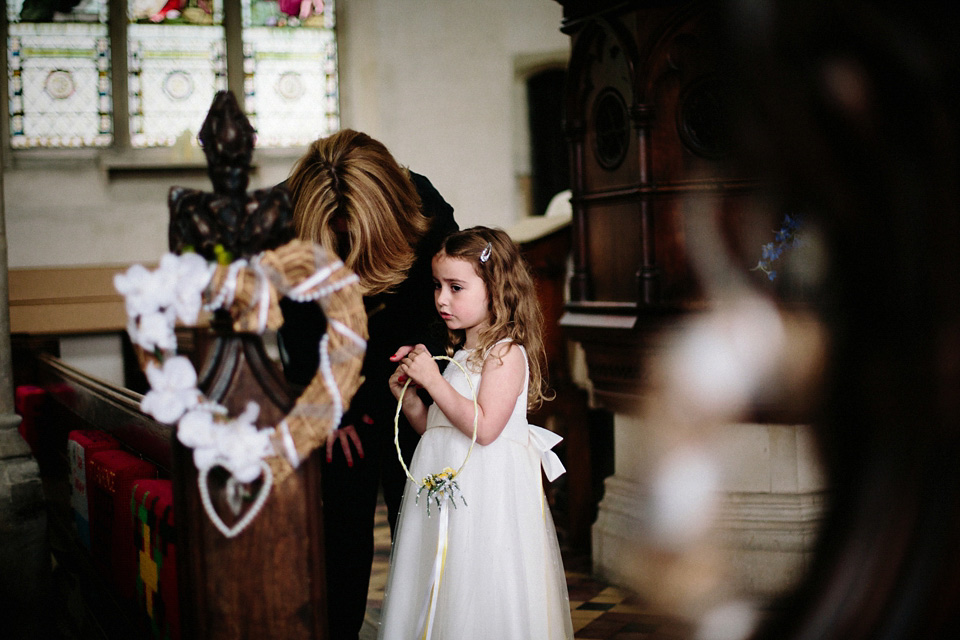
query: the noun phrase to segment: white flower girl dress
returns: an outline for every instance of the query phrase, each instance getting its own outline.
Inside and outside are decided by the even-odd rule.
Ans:
[[[425,489],[417,503],[417,486],[408,482],[403,499],[391,560],[379,637],[383,640],[411,640],[424,638],[429,623],[429,640],[565,640],[573,637],[567,588],[555,529],[542,487],[541,463],[552,481],[564,469],[551,449],[561,438],[526,421],[527,382],[501,435],[487,446],[475,445],[457,480],[467,505],[447,503],[441,506],[448,519],[446,528],[434,502],[427,515]],[[436,405],[429,406],[426,429],[411,461],[411,474],[418,479],[450,467],[456,470],[466,457],[471,440],[451,424]],[[466,376],[457,364],[449,363],[443,375],[463,396],[473,398]],[[466,362],[470,350],[459,350],[453,357],[469,371],[475,390],[481,378]],[[439,566],[443,566],[435,603],[433,599],[435,577]],[[442,528],[446,529],[446,553],[442,553]]]

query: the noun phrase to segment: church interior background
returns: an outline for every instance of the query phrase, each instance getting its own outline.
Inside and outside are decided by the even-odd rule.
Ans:
[[[35,354],[44,351],[100,394],[135,395],[141,380],[124,331],[127,318],[112,277],[134,263],[155,264],[167,249],[168,191],[172,185],[208,190],[207,165],[196,135],[216,91],[232,90],[258,133],[249,189],[279,184],[309,141],[344,127],[363,131],[384,142],[402,164],[428,177],[452,205],[461,228],[479,224],[506,228],[534,267],[547,318],[550,371],[558,399],[537,418],[566,438],[562,453],[570,473],[551,491],[561,540],[577,567],[570,586],[578,638],[686,637],[743,639],[813,569],[832,488],[808,407],[817,399],[829,344],[823,325],[809,311],[811,297],[824,288],[826,242],[820,228],[798,226],[800,212],[774,213],[757,205],[755,176],[720,170],[725,151],[723,67],[713,40],[718,18],[709,2],[537,0],[279,0],[128,0],[7,0],[1,20],[8,47],[0,76],[2,164],[0,231],[8,318],[2,318],[4,383],[0,404],[0,571],[4,600],[27,599],[49,556],[33,552],[46,541],[43,486],[31,446],[28,385],[37,374]],[[386,565],[381,525],[378,574]]]

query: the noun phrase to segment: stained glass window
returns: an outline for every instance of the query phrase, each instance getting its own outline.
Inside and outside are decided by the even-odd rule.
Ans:
[[[334,0],[273,1],[265,0],[244,0],[243,32],[244,80],[245,109],[258,135],[258,146],[283,147],[303,145],[339,129],[339,101]]]
[[[183,131],[190,131],[193,136],[198,132],[216,92],[227,88],[225,53],[225,45],[221,26],[130,25],[128,32],[128,90],[131,145],[136,147],[170,146]]]
[[[105,0],[89,0],[76,3],[72,10],[56,12],[49,8],[51,3],[32,0],[7,0],[8,22],[7,49],[10,120],[10,143],[13,148],[72,147],[100,147],[112,144],[113,134],[109,42]]]
[[[228,88],[243,96],[245,109],[258,132],[258,147],[298,147],[340,128],[334,0],[183,0],[178,10],[167,0],[126,0],[127,24],[108,24],[109,0],[7,0],[10,143],[13,148],[60,147],[100,147],[114,145],[114,113],[130,127],[115,138],[129,141],[133,148],[171,146],[186,131],[194,139],[216,91]],[[127,78],[125,95],[115,95],[111,66],[111,35],[121,49],[126,38]],[[240,29],[227,34],[222,15],[232,10],[241,13]],[[229,77],[242,86],[228,86],[228,46],[230,51],[244,66],[242,75],[235,69]]]

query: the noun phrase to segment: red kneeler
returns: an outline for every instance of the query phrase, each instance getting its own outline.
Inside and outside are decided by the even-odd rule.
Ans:
[[[42,406],[46,396],[46,392],[43,388],[32,385],[20,385],[15,390],[15,409],[17,414],[21,416],[21,422],[18,428],[20,435],[27,443],[36,458],[39,452],[39,443],[38,420]]]
[[[94,454],[101,451],[119,449],[120,445],[119,441],[107,432],[95,430],[73,430],[68,435],[68,459],[70,467],[71,505],[79,539],[88,550],[91,546],[90,533],[90,511],[89,496],[90,476],[88,463]]]
[[[136,483],[131,501],[134,542],[138,558],[138,574],[136,578],[136,589],[139,604],[154,638],[161,640],[177,640],[180,636],[180,623],[176,565],[176,552],[172,484],[170,480],[158,479],[154,480],[142,480]]]
[[[135,585],[138,560],[134,545],[134,528],[130,513],[130,503],[134,485],[141,480],[155,478],[157,474],[155,465],[122,450],[106,450],[94,454],[88,462],[90,483],[89,489],[91,552],[95,565],[110,582],[121,599],[129,601],[135,600]]]

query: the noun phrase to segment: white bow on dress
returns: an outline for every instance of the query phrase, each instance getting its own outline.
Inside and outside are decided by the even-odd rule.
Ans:
[[[547,479],[551,482],[567,471],[557,455],[551,450],[564,439],[555,433],[544,428],[534,425],[529,425],[529,431],[531,444],[541,452],[541,463]]]

